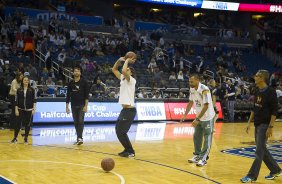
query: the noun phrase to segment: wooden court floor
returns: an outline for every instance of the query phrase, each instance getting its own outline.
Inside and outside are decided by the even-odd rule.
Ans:
[[[136,159],[122,158],[115,155],[122,150],[121,146],[117,141],[105,142],[87,142],[83,145],[79,146],[75,146],[71,144],[32,144],[31,139],[29,145],[24,145],[21,136],[18,144],[8,144],[12,138],[13,132],[9,130],[0,130],[0,175],[18,184],[117,184],[121,183],[134,184],[192,184],[215,183],[233,184],[240,183],[239,179],[245,175],[250,167],[253,160],[249,158],[222,153],[221,150],[244,147],[252,145],[254,140],[253,135],[253,126],[250,134],[245,134],[245,129],[246,123],[219,123],[215,126],[220,126],[215,133],[212,148],[208,165],[200,168],[193,164],[189,164],[186,160],[192,156],[193,148],[193,143],[192,136],[184,138],[165,139],[160,141],[134,141],[133,145],[136,151]],[[106,157],[112,157],[115,161],[116,165],[113,171],[108,173],[103,172],[100,168],[100,161]],[[276,122],[273,136],[269,142],[282,145],[282,123]],[[282,177],[278,177],[273,181],[266,181],[264,178],[269,172],[263,163],[257,183],[282,183]]]

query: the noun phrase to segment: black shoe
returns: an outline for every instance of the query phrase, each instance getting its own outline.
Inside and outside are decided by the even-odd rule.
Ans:
[[[121,157],[134,158],[135,157],[135,153],[123,152],[121,153],[119,153],[120,158]]]
[[[11,142],[12,144],[16,144],[17,143],[17,139],[15,137]]]
[[[77,141],[72,145],[79,145],[83,144],[83,139],[82,138],[78,138]]]
[[[124,153],[128,151],[125,150],[117,154],[120,156],[124,154]]]

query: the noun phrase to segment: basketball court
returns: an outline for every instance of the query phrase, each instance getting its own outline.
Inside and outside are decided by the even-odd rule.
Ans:
[[[114,124],[86,125],[84,133],[84,144],[80,146],[72,145],[76,138],[73,126],[33,127],[32,134],[29,138],[29,145],[24,145],[22,136],[18,138],[18,144],[11,144],[9,143],[13,137],[13,131],[7,130],[1,130],[0,139],[1,137],[0,147],[1,151],[0,158],[0,184],[6,184],[10,183],[27,184],[64,183],[68,184],[72,183],[87,184],[121,184],[125,183],[130,184],[182,184],[223,183],[227,184],[240,183],[239,178],[245,176],[253,161],[254,145],[253,126],[250,134],[245,134],[245,129],[246,123],[217,123],[208,165],[202,167],[198,167],[194,164],[189,164],[186,160],[192,156],[193,148],[193,129],[190,123],[177,124],[174,122],[147,123],[135,124],[130,128],[129,136],[132,141],[137,155],[134,159],[117,157],[117,153],[123,150],[115,135]],[[282,168],[282,122],[276,122],[273,136],[269,141],[269,147]],[[103,172],[100,165],[102,159],[108,157],[115,159],[115,168],[109,173]],[[273,181],[268,181],[263,178],[270,172],[263,163],[257,183],[282,183],[282,177],[277,178]]]

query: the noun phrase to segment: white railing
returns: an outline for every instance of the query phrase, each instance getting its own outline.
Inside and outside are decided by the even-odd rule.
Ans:
[[[39,60],[39,67],[42,67],[42,63],[43,64],[45,68],[46,66],[45,55],[42,53],[37,49],[35,51],[35,55]],[[72,80],[72,71],[71,71],[67,69],[62,67],[62,73],[66,78],[68,81],[71,80]],[[52,66],[53,70],[59,73],[60,69],[61,66],[58,64],[60,63],[58,63],[53,60],[52,61]]]

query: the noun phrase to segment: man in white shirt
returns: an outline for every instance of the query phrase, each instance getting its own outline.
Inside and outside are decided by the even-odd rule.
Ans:
[[[200,167],[207,164],[208,156],[210,152],[212,140],[213,126],[213,118],[215,117],[215,113],[212,100],[211,93],[208,87],[200,83],[200,79],[198,74],[193,74],[189,79],[190,91],[189,102],[187,105],[185,113],[179,122],[183,122],[194,104],[194,108],[196,109],[196,119],[192,123],[192,125],[195,129],[193,140],[194,140],[194,157],[188,160],[189,163],[196,163],[196,165]],[[203,139],[204,137],[204,143],[202,147]]]
[[[124,148],[124,151],[120,152],[118,155],[122,157],[135,157],[135,152],[128,137],[127,133],[129,130],[136,114],[136,109],[134,105],[135,91],[136,80],[135,77],[135,72],[134,68],[128,66],[129,63],[134,63],[136,59],[136,54],[132,52],[128,52],[125,56],[118,59],[114,65],[112,69],[112,71],[116,77],[120,80],[120,94],[118,103],[122,105],[122,109],[116,123],[116,133],[118,138],[120,142]],[[122,73],[120,73],[118,69],[122,64],[123,62]]]

